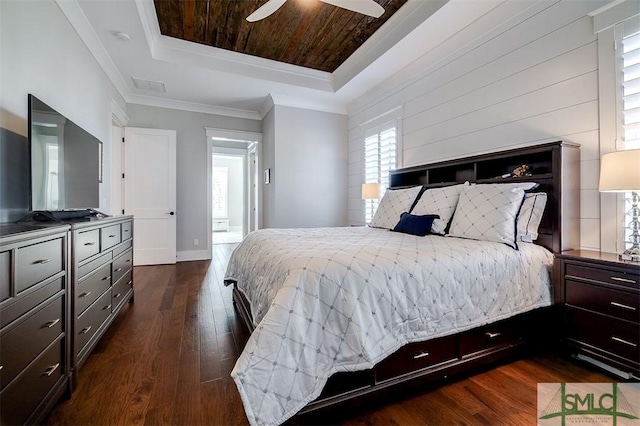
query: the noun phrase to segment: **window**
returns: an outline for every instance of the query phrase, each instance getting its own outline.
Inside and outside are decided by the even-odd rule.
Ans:
[[[618,130],[619,150],[640,149],[640,24],[638,19],[631,19],[621,23],[617,27],[616,44],[617,76],[618,122]],[[632,230],[629,225],[631,219],[632,201],[632,193],[625,193],[624,206],[624,240],[625,248],[631,245],[631,238]]]
[[[379,183],[382,189],[380,197],[389,185],[389,172],[397,167],[397,127],[395,123],[396,122],[381,126],[371,134],[364,139],[364,165],[365,183]],[[379,200],[365,200],[365,219],[366,223],[370,223],[377,208]]]

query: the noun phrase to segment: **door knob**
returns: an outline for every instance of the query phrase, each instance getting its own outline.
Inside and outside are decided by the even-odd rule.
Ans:
[[[172,211],[167,214],[171,215],[174,215],[175,213]]]

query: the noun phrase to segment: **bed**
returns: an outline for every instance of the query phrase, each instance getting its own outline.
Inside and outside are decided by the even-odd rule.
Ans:
[[[554,252],[577,247],[577,207],[579,203],[579,151],[574,145],[559,142],[392,171],[391,188],[398,197],[405,193],[414,212],[420,210],[419,197],[458,190],[461,198],[486,190],[523,193],[530,183],[547,200],[535,244],[515,240],[510,245],[501,239],[471,238],[465,223],[460,204],[454,218],[442,217],[449,227],[447,236],[435,235],[420,236],[367,227],[300,229],[266,229],[251,234],[233,253],[224,282],[234,285],[233,296],[237,310],[252,333],[232,373],[239,390],[250,423],[270,425],[323,408],[438,379],[511,356],[539,343],[541,323],[551,321],[554,296],[552,265]],[[526,163],[530,176],[506,177],[506,173]],[[522,214],[522,197],[514,214]]]

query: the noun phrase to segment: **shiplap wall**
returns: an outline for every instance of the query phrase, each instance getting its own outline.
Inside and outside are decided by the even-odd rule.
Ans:
[[[354,102],[349,107],[349,182],[348,217],[351,225],[362,224],[364,203],[360,198],[360,186],[362,182],[363,133],[367,128],[367,124],[387,111],[402,107],[402,136],[403,166],[408,166],[558,140],[581,144],[581,248],[600,249],[600,200],[598,191],[599,157],[598,116],[598,71],[597,40],[594,34],[592,20],[587,14],[604,2],[564,1],[519,1],[502,3],[433,49],[418,60]]]

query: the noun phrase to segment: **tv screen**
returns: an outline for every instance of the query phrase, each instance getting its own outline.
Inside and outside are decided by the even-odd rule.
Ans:
[[[41,101],[33,95],[29,95],[29,145],[31,161],[31,211],[54,211],[99,208],[99,188],[102,144],[99,140]]]

